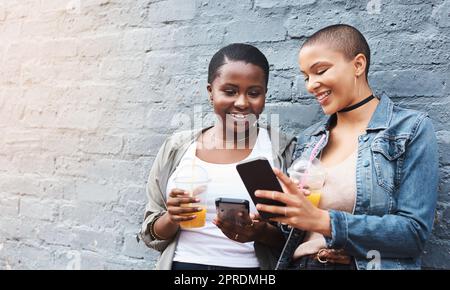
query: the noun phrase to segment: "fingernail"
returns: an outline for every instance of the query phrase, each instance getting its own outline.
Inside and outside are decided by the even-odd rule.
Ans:
[[[197,211],[202,211],[204,209],[200,207],[199,208],[198,206]]]
[[[256,190],[255,193],[256,196],[259,196],[260,195],[260,191],[258,190]]]
[[[195,198],[195,202],[200,202],[200,199],[199,198]]]

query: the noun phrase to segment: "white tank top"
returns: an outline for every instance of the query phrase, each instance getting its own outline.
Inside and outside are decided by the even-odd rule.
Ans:
[[[226,164],[215,164],[206,162],[200,159],[195,156],[197,142],[193,142],[182,158],[178,167],[170,177],[167,184],[166,193],[168,195],[171,189],[175,187],[173,180],[178,168],[183,164],[183,160],[194,158],[196,163],[206,169],[211,180],[208,186],[208,196],[206,220],[205,226],[201,228],[181,229],[180,237],[175,252],[173,261],[219,266],[241,268],[246,268],[259,267],[259,263],[256,257],[253,242],[241,243],[232,240],[226,237],[212,222],[216,215],[215,199],[219,197],[245,199],[249,200],[251,213],[255,213],[256,209],[236,169],[236,163]],[[261,157],[267,158],[273,168],[272,146],[269,135],[266,129],[260,128],[257,140],[251,153],[246,159]]]

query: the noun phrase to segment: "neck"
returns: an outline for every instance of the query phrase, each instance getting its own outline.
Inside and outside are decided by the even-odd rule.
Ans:
[[[258,135],[258,127],[252,127],[247,130],[243,132],[238,133],[230,130],[227,130],[221,126],[216,125],[212,133],[213,135],[212,137],[216,146],[231,149],[231,148],[244,149],[252,148],[255,142]]]
[[[373,114],[374,113],[379,102],[376,98],[361,106],[351,111],[345,112],[337,112],[337,126],[349,126],[354,127],[367,126]],[[372,91],[367,85],[362,91],[359,98],[355,99],[349,106],[353,105],[363,100],[374,93]]]

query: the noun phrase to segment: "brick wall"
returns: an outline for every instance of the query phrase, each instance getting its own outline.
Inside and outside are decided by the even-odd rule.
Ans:
[[[433,120],[440,144],[440,194],[434,231],[424,255],[424,266],[428,268],[450,268],[450,145],[449,116],[450,0],[407,1],[285,0],[214,0],[120,0],[2,0],[0,4],[0,195],[0,269],[80,268],[85,269],[151,269],[158,254],[136,242],[135,236],[140,224],[144,206],[146,177],[156,153],[163,140],[176,129],[198,125],[209,110],[205,88],[208,61],[217,49],[231,42],[246,42],[256,45],[266,54],[271,65],[267,112],[281,112],[280,121],[285,131],[296,132],[318,120],[321,110],[306,92],[296,62],[299,43],[318,28],[340,22],[354,25],[366,35],[373,52],[370,82],[377,92],[386,91],[396,102],[408,107],[427,111]]]

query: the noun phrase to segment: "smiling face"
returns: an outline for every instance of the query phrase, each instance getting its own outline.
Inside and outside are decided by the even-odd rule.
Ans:
[[[211,99],[213,103],[214,111],[219,118],[226,131],[236,133],[247,131],[250,125],[255,122],[264,109],[265,104],[266,84],[264,71],[259,66],[241,61],[226,61],[226,63],[220,67],[219,73],[212,82],[207,87]]]
[[[358,55],[352,61],[345,58],[344,54],[332,48],[328,44],[318,43],[304,46],[299,53],[299,62],[300,68],[305,78],[305,84],[307,91],[314,95],[321,106],[326,115],[330,115],[354,103],[358,96],[356,85],[357,81],[356,78],[361,76],[365,68],[365,64],[360,63],[365,61],[364,56]]]

